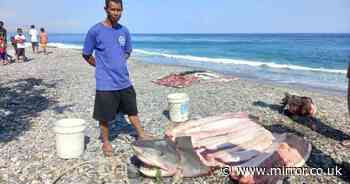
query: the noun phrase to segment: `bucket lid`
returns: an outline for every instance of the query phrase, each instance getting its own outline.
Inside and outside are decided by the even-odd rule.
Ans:
[[[188,95],[185,93],[172,93],[174,94],[169,94],[167,98],[169,99],[167,100],[178,100],[189,99]]]
[[[56,127],[74,127],[81,126],[85,124],[85,120],[81,119],[64,119],[57,121],[55,124]]]

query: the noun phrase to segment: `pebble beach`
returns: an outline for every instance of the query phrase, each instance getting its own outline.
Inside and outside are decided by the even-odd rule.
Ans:
[[[28,62],[20,63],[14,63],[0,67],[0,184],[77,184],[152,183],[172,183],[174,178],[166,178],[161,181],[141,176],[137,171],[134,165],[135,159],[130,145],[135,139],[136,133],[124,116],[118,116],[116,121],[110,122],[112,143],[115,149],[115,156],[108,158],[103,155],[101,148],[100,130],[96,121],[92,118],[95,90],[94,68],[88,65],[81,56],[81,51],[72,49],[48,48],[50,55],[34,54],[27,47]],[[329,168],[341,168],[342,175],[302,176],[290,176],[285,179],[283,183],[350,183],[350,149],[342,146],[341,142],[350,138],[350,124],[346,97],[344,93],[335,94],[293,86],[269,83],[263,83],[257,80],[243,79],[226,82],[214,82],[196,83],[191,86],[179,89],[162,86],[153,83],[151,81],[175,72],[181,72],[195,70],[195,68],[145,63],[142,59],[130,57],[129,64],[130,73],[137,95],[138,109],[143,128],[160,138],[164,136],[165,129],[171,126],[167,113],[167,94],[184,91],[190,98],[190,118],[195,119],[219,114],[227,112],[246,112],[258,118],[258,123],[274,133],[280,133],[291,132],[303,137],[312,143],[312,154],[304,167],[311,168],[320,168],[326,171]],[[52,130],[55,122],[66,118],[77,118],[84,119],[87,124],[85,139],[86,149],[80,159],[61,159],[56,155],[55,136]],[[278,106],[285,92],[311,97],[318,108],[315,124],[310,124],[308,120],[300,118],[291,118],[279,113]],[[180,183],[206,183],[210,184],[225,183],[236,183],[216,172],[212,176],[183,179]]]

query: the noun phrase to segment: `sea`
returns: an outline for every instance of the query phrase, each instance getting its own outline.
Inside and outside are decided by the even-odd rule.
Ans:
[[[145,62],[162,64],[187,66],[199,69],[207,70],[240,77],[272,82],[277,83],[302,85],[311,88],[323,89],[333,91],[347,91],[347,83],[346,72],[350,59],[350,34],[296,34],[132,34],[133,56]],[[81,49],[86,34],[49,34],[50,45],[62,48],[70,48]]]

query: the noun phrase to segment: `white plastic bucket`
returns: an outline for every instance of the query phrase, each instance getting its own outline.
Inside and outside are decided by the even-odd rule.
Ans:
[[[56,135],[56,147],[57,155],[61,158],[67,159],[72,158],[78,158],[83,154],[84,150],[84,142],[85,144],[84,137],[84,133],[86,126],[85,121],[81,119],[63,119],[56,122],[54,127],[53,130]]]
[[[170,120],[174,122],[183,122],[188,120],[189,116],[189,98],[187,94],[183,93],[176,93],[168,95],[167,99],[168,103]]]

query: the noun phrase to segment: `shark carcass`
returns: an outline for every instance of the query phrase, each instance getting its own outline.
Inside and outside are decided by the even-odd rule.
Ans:
[[[291,134],[274,134],[255,122],[247,113],[239,112],[241,113],[226,113],[221,115],[209,117],[197,120],[191,120],[168,129],[165,133],[165,139],[135,141],[132,146],[136,155],[145,165],[139,169],[143,174],[150,177],[156,177],[157,173],[163,176],[169,176],[180,175],[183,177],[192,177],[211,174],[213,170],[220,168],[231,168],[231,172],[237,168],[263,168],[268,169],[286,167],[301,167],[308,158],[311,152],[311,144],[301,137]],[[242,183],[275,183],[282,178],[278,176],[254,175],[242,175],[242,173],[230,172],[231,179],[239,180]]]

